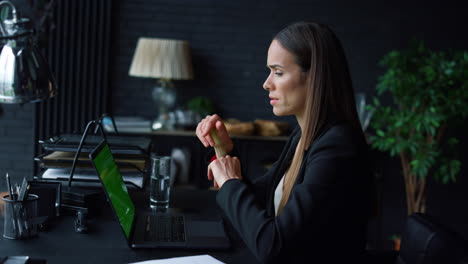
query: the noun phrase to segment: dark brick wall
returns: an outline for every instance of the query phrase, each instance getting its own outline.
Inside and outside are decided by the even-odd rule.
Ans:
[[[33,109],[34,105],[30,104],[22,105],[2,105],[1,107],[3,112],[0,118],[0,191],[6,190],[5,183],[5,174],[8,172],[11,177],[12,181],[20,183],[19,180],[25,177],[31,178],[33,171],[34,144],[33,117]]]
[[[197,1],[177,0],[173,1],[155,0],[121,0],[115,6],[115,29],[113,37],[114,56],[111,89],[113,96],[113,113],[117,115],[128,114],[143,115],[153,118],[155,109],[150,96],[154,80],[127,76],[138,37],[154,37],[184,39],[190,41],[192,47],[194,67],[196,78],[192,81],[180,81],[176,83],[179,105],[183,105],[188,99],[196,95],[205,95],[215,100],[218,111],[225,117],[233,117],[245,120],[256,118],[274,118],[267,97],[267,93],[261,88],[268,71],[265,66],[267,49],[273,35],[287,24],[299,20],[317,20],[331,25],[342,41],[348,57],[356,91],[362,91],[373,95],[377,77],[381,71],[377,65],[378,60],[389,50],[405,46],[411,37],[419,37],[425,39],[431,47],[450,47],[457,48],[466,47],[467,37],[463,34],[458,34],[459,25],[466,24],[467,20],[459,7],[451,3],[444,4],[416,3],[409,1],[265,1],[219,1],[205,0]]]

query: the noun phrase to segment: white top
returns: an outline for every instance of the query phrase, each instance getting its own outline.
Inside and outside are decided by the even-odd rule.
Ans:
[[[284,177],[285,179],[284,174],[283,176],[278,184],[278,185],[275,190],[274,199],[275,215],[277,215],[279,206],[283,193]]]

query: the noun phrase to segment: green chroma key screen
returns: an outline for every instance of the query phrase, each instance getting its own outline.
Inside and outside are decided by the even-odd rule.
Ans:
[[[95,157],[93,161],[106,190],[116,214],[128,240],[134,219],[135,211],[134,205],[130,197],[126,186],[121,176],[117,166],[114,160],[108,144],[106,143]]]

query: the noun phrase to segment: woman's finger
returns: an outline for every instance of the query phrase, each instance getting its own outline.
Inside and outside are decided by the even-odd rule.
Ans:
[[[212,121],[211,116],[208,115],[204,120],[202,128],[203,136],[205,136],[209,135],[209,132],[212,127]]]
[[[235,160],[236,170],[238,171],[239,179],[242,179],[241,168],[240,159],[239,161],[238,157],[233,157],[234,162]]]
[[[211,128],[214,127],[214,126],[210,120],[212,119],[210,118],[212,117],[208,116],[200,123],[200,137],[206,142],[208,146],[214,146],[214,141],[211,137],[210,132]],[[207,147],[206,144],[205,146]]]
[[[217,130],[219,131],[218,135],[220,135],[224,137],[228,137],[228,133],[226,127],[221,120],[217,120],[219,121],[216,121],[215,125]]]
[[[217,121],[221,121],[221,118],[216,114],[215,114],[211,116],[206,116],[205,121],[205,125],[203,128],[204,136],[209,135],[211,129],[216,127],[216,123]]]
[[[209,164],[207,170],[207,176],[208,180],[213,180],[213,176],[211,168],[211,164]]]
[[[199,139],[201,142],[205,147],[209,147],[210,146],[208,141],[202,136],[203,133],[202,132],[203,120],[197,125],[196,132],[196,134]]]
[[[213,187],[215,188],[219,188],[219,186],[215,179],[211,168],[211,163],[208,167],[208,180],[213,180]]]

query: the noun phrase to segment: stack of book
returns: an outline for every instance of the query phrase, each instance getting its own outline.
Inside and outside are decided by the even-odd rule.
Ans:
[[[119,116],[114,117],[115,124],[119,133],[151,133],[152,129],[151,128],[151,121],[142,117]],[[103,127],[106,132],[111,132],[112,134],[115,130],[110,117],[104,117],[102,121]]]
[[[108,135],[107,140],[109,143],[117,164],[125,182],[128,187],[144,188],[144,186],[149,164],[149,153],[151,146],[151,139],[144,137],[127,137]],[[43,170],[41,177],[44,180],[55,180],[63,182],[68,182],[74,158],[82,135],[74,134],[65,134],[40,142],[43,149],[44,153],[35,159]],[[100,182],[97,174],[89,158],[89,154],[99,143],[103,138],[100,136],[89,135],[86,139],[76,163],[76,168],[72,180],[73,186],[79,186],[83,187],[90,186],[100,186]]]

